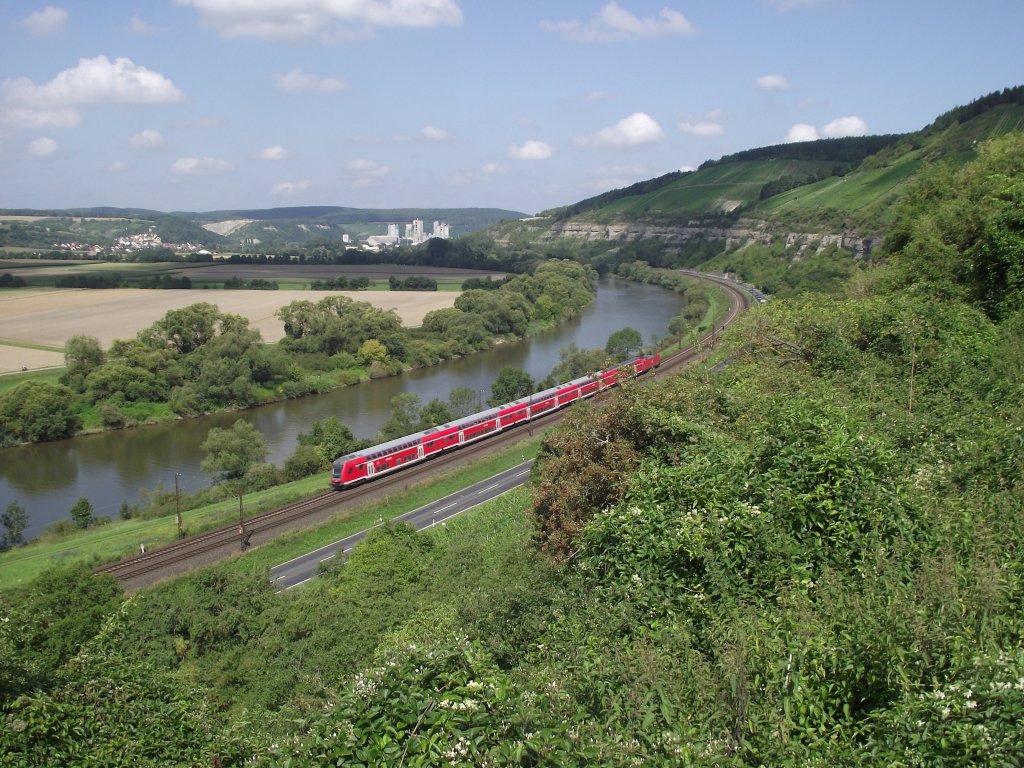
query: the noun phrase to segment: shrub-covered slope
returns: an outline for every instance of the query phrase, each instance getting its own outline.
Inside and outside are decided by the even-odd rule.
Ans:
[[[442,531],[422,535],[387,526],[304,591],[276,597],[263,573],[223,567],[136,597],[66,664],[45,675],[46,652],[27,653],[21,626],[32,619],[32,638],[46,639],[42,594],[12,597],[0,626],[0,696],[5,708],[0,750],[15,766],[63,756],[67,765],[164,763],[317,766],[322,765],[1007,766],[1024,764],[1024,487],[1024,376],[1024,193],[1024,137],[1015,133],[979,148],[975,162],[914,183],[897,212],[884,266],[856,275],[837,296],[774,300],[748,314],[720,343],[720,364],[637,386],[576,409],[563,429],[546,438],[530,502],[522,491]],[[80,589],[75,606],[91,601],[110,610],[104,591]],[[124,748],[123,731],[130,722],[138,748]]]

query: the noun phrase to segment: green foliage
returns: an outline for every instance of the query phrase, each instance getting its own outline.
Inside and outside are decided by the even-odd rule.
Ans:
[[[243,419],[239,419],[228,429],[213,427],[200,447],[205,456],[201,463],[202,470],[209,474],[218,475],[223,479],[233,479],[241,477],[254,463],[263,459],[268,451],[266,440],[256,427]]]
[[[0,522],[5,530],[2,541],[3,549],[23,543],[23,533],[27,523],[27,514],[25,509],[13,499],[0,515]]]
[[[9,445],[21,442],[35,442],[60,439],[71,435],[77,422],[72,409],[71,392],[65,387],[38,381],[25,381],[0,396],[0,445]]]
[[[5,659],[5,663],[17,661],[29,674],[23,684],[47,688],[62,666],[78,652],[79,648],[97,633],[106,619],[121,605],[121,590],[111,575],[95,576],[82,565],[47,570],[29,585],[5,595],[4,613],[7,619],[3,623],[12,654]],[[0,701],[11,700],[29,688],[0,690]]]
[[[642,351],[643,341],[639,332],[632,328],[627,327],[612,333],[607,340],[605,351],[613,360],[622,361],[637,355]]]
[[[70,516],[75,525],[79,529],[85,529],[91,527],[95,524],[96,520],[93,507],[86,496],[81,496],[70,509]]]
[[[253,755],[252,738],[232,735],[201,689],[186,684],[130,655],[130,631],[121,616],[115,616],[97,637],[87,644],[85,650],[60,670],[52,689],[21,696],[7,708],[0,734],[0,747],[6,765],[17,766],[63,765],[68,766],[127,766],[206,765],[238,766]]]
[[[520,369],[509,367],[501,369],[491,389],[491,395],[487,402],[491,406],[496,406],[511,402],[522,397],[526,397],[534,391],[536,384],[528,373]]]

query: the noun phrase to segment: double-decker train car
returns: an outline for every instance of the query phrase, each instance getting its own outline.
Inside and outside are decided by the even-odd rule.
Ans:
[[[500,432],[615,386],[623,377],[643,375],[660,365],[660,353],[637,358],[591,376],[585,376],[514,401],[420,432],[399,438],[340,457],[333,462],[330,483],[336,490],[365,482],[444,452],[490,437]]]

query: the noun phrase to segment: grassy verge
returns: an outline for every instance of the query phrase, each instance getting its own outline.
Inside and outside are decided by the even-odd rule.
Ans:
[[[254,549],[245,557],[245,567],[264,564],[273,565],[375,524],[379,515],[388,520],[492,475],[536,454],[540,438],[535,437],[395,494],[339,513],[323,526],[286,535],[280,541]],[[27,583],[47,569],[56,565],[77,562],[97,563],[110,561],[138,552],[141,543],[150,548],[173,542],[177,536],[176,518],[171,515],[157,519],[116,521],[61,539],[40,538],[22,547],[0,554],[0,592]],[[319,475],[243,496],[243,505],[247,516],[277,508],[320,492],[326,487],[326,474]],[[238,502],[235,498],[183,513],[186,532],[196,533],[236,521],[238,516]]]

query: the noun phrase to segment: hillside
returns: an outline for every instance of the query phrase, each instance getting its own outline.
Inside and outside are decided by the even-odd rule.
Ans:
[[[910,134],[829,139],[752,149],[705,163],[696,172],[675,172],[545,213],[528,225],[535,231],[546,225],[551,234],[597,239],[648,238],[682,242],[701,236],[750,242],[774,235],[801,234],[820,240],[821,236],[854,232],[877,241],[892,220],[893,203],[901,197],[907,185],[922,169],[943,160],[960,165],[974,158],[977,143],[1024,128],[1024,85],[985,96],[966,106],[952,109],[919,131]],[[514,238],[515,223],[499,228],[499,237]]]
[[[314,548],[298,541],[270,545],[124,600],[112,579],[73,569],[54,570],[0,602],[0,751],[12,765],[205,765],[309,768],[324,765],[654,766],[708,768],[758,766],[1018,766],[1024,764],[1024,450],[1024,223],[1024,133],[978,143],[975,160],[918,175],[894,209],[884,267],[868,267],[829,298],[813,293],[760,305],[722,335],[705,366],[620,389],[572,409],[563,427],[543,437],[531,485],[420,534],[405,525],[378,524],[344,562],[333,559],[303,587],[278,595],[266,568]],[[379,499],[363,515],[367,525],[393,514]]]

